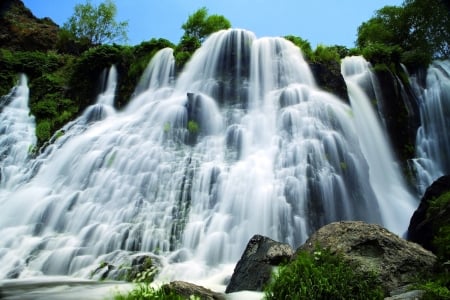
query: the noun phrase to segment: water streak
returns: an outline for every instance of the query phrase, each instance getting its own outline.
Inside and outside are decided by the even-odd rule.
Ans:
[[[450,61],[436,61],[428,68],[426,79],[426,85],[423,89],[415,80],[413,83],[417,92],[419,101],[421,125],[418,130],[416,138],[416,159],[412,160],[413,166],[417,176],[419,192],[423,193],[428,186],[435,180],[441,176],[450,173],[450,136],[448,132],[450,129]]]
[[[3,97],[2,101],[5,105],[2,109],[0,115],[0,189],[14,189],[17,184],[19,184],[21,176],[20,175],[25,167],[36,144],[35,129],[35,121],[28,108],[29,90],[27,83],[27,77],[22,74],[17,86],[12,89],[9,95]]]
[[[377,198],[383,220],[383,224],[392,231],[400,235],[404,233],[409,223],[409,220],[417,205],[415,199],[410,193],[397,164],[396,164],[393,153],[379,118],[366,91],[372,91],[371,95],[380,95],[380,93],[375,91],[378,87],[375,76],[370,72],[370,64],[361,56],[346,57],[342,63],[342,73],[345,79],[349,93],[350,100],[353,111],[353,116],[360,141],[362,150],[368,162],[369,168],[369,179]]]

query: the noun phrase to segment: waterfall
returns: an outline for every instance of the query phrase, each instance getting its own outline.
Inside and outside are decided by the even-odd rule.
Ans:
[[[369,167],[370,182],[377,197],[378,204],[380,208],[383,220],[383,224],[388,228],[398,234],[404,233],[409,223],[410,218],[416,207],[414,197],[410,193],[397,164],[395,162],[394,156],[383,127],[370,99],[368,93],[375,97],[381,93],[377,92],[378,86],[376,79],[370,71],[370,64],[361,56],[346,57],[342,62],[342,73],[346,82],[353,111],[353,116],[360,141],[362,150],[367,160]]]
[[[412,160],[414,170],[416,171],[419,192],[423,193],[428,186],[435,180],[441,176],[450,173],[450,138],[448,131],[450,128],[450,61],[436,61],[429,67],[426,77],[426,85],[423,89],[413,80],[413,84],[416,88],[418,96],[419,102],[421,125],[417,131],[416,140],[416,159]]]
[[[29,156],[36,144],[35,129],[35,121],[28,108],[29,90],[27,83],[27,77],[22,74],[19,80],[18,85],[11,90],[10,94],[2,98],[2,104],[4,105],[0,111],[0,189],[14,189],[20,179],[20,175],[22,171],[29,159]]]
[[[111,261],[128,254],[139,252],[150,252],[160,255],[165,264],[161,278],[194,280],[211,276],[211,272],[236,263],[251,236],[258,233],[297,247],[315,230],[332,221],[355,220],[384,223],[383,208],[374,190],[353,109],[335,96],[318,89],[311,72],[299,49],[283,38],[256,38],[253,33],[238,28],[218,32],[210,36],[193,56],[176,81],[173,80],[173,58],[171,50],[164,49],[153,58],[128,106],[105,117],[91,119],[86,116],[90,108],[78,119],[65,126],[63,135],[35,160],[33,174],[26,183],[14,189],[4,189],[0,195],[0,211],[5,212],[0,219],[0,276],[9,277],[13,274],[21,277],[55,275],[87,276],[101,261]],[[100,100],[96,105],[112,106]],[[389,219],[386,225],[397,227]]]

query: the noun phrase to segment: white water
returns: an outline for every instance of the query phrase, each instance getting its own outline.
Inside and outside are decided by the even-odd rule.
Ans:
[[[250,238],[258,233],[297,247],[314,231],[323,225],[336,220],[360,220],[383,223],[384,217],[373,189],[366,160],[360,148],[360,137],[353,118],[355,112],[338,98],[317,88],[313,77],[298,48],[282,38],[256,38],[253,33],[242,30],[227,30],[212,35],[196,53],[175,83],[171,80],[174,60],[169,49],[156,56],[129,105],[122,111],[91,119],[90,108],[78,119],[64,127],[64,134],[33,163],[34,176],[18,188],[2,190],[0,194],[0,277],[11,277],[14,273],[22,278],[32,276],[65,275],[85,277],[103,261],[118,263],[123,256],[138,252],[151,252],[159,254],[164,265],[160,280],[181,279],[198,282],[210,277],[215,284],[224,284]],[[112,100],[93,105],[111,108]],[[396,210],[401,203],[390,206]]]
[[[416,136],[416,159],[412,160],[417,177],[419,192],[423,193],[428,186],[435,180],[441,176],[450,173],[450,136],[448,133],[450,129],[450,61],[436,61],[429,67],[426,78],[426,86],[422,89],[417,82],[413,82],[418,93],[421,123]]]
[[[375,81],[376,79],[371,73],[370,68],[370,64],[361,56],[346,57],[342,62],[342,73],[345,79],[353,112],[353,116],[361,145],[362,150],[368,162],[369,168],[370,182],[377,197],[378,204],[380,208],[384,225],[392,231],[400,235],[405,232],[413,212],[416,208],[417,202],[409,191],[400,171],[398,166],[395,162],[393,152],[389,145],[387,137],[371,101],[367,95],[367,90],[375,90],[379,88]],[[374,91],[372,94],[377,95],[381,94]]]
[[[21,75],[18,85],[12,89],[9,95],[2,98],[6,103],[0,114],[0,189],[14,189],[16,185],[20,183],[20,174],[27,163],[30,155],[36,143],[35,130],[35,121],[28,107],[29,89],[27,85],[27,79],[25,75]]]

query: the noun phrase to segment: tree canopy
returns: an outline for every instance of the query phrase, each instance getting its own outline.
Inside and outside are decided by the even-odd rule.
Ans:
[[[127,30],[128,22],[126,21],[117,22],[115,19],[116,18],[117,10],[115,3],[111,0],[106,0],[97,6],[93,5],[90,0],[89,0],[84,4],[77,4],[74,9],[74,13],[63,26],[64,29],[76,38],[80,40],[85,40],[94,45],[97,45],[106,43],[123,42],[127,40]]]
[[[214,15],[208,15],[208,11],[206,7],[202,7],[188,17],[188,20],[182,25],[182,29],[185,31],[184,36],[197,38],[201,43],[210,34],[223,29],[228,29],[231,27],[231,23],[224,16],[220,15],[212,14]]]
[[[183,66],[190,58],[195,50],[199,48],[204,40],[212,33],[225,29],[229,29],[231,25],[230,21],[221,15],[208,15],[208,11],[206,7],[202,7],[188,17],[187,21],[180,27],[185,31],[180,41],[175,50],[175,55],[178,68],[179,67]]]
[[[358,29],[358,37],[356,42],[357,46],[364,50],[372,55],[376,53],[378,58],[385,59],[388,55],[393,60],[397,59],[408,65],[420,65],[425,66],[429,64],[432,59],[443,58],[448,58],[450,54],[449,41],[450,43],[450,17],[449,8],[444,0],[405,0],[402,6],[386,6],[377,11],[373,17],[361,25]],[[382,56],[379,52],[383,52]]]

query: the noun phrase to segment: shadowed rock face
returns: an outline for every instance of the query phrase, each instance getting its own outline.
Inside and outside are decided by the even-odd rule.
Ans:
[[[437,198],[443,194],[450,191],[450,176],[443,176],[438,179],[430,186],[426,190],[417,209],[414,213],[409,224],[407,238],[411,241],[417,243],[423,246],[424,248],[434,252],[436,250],[432,243],[435,233],[436,235],[437,224],[445,224],[450,218],[450,203],[448,203],[446,209],[441,210],[444,212],[437,215],[429,215],[428,210],[430,205],[430,201]]]
[[[226,289],[226,293],[230,293],[244,290],[261,291],[266,283],[270,280],[273,267],[279,265],[284,262],[289,261],[294,253],[293,249],[287,244],[280,243],[266,237],[259,235],[255,235],[250,240],[241,258],[236,266],[230,281]]]
[[[52,49],[55,49],[59,27],[49,18],[37,19],[32,13],[20,0],[3,0],[0,4],[0,45],[4,48],[19,51],[44,51]]]
[[[419,275],[432,272],[435,265],[436,259],[435,255],[424,249],[419,245],[405,240],[392,233],[378,225],[355,221],[345,221],[332,223],[321,228],[308,239],[304,245],[300,247],[297,251],[304,250],[311,252],[315,250],[317,246],[328,249],[333,253],[338,253],[342,254],[344,260],[355,265],[355,272],[360,272],[362,276],[365,272],[375,272],[378,276],[385,291],[391,291],[398,287],[414,282],[414,280]]]

